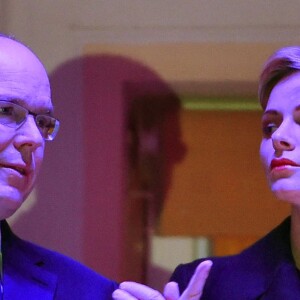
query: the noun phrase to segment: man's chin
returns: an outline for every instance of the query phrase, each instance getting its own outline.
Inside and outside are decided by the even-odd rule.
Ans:
[[[2,220],[10,217],[19,209],[23,202],[21,195],[16,194],[7,196],[1,193],[0,200],[0,220]]]

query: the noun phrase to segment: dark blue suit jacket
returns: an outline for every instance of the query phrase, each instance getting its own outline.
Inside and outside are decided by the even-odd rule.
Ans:
[[[110,300],[113,290],[117,287],[116,283],[105,278],[77,262],[65,256],[43,248],[23,240],[14,235],[5,220],[1,222],[4,274],[3,282],[4,292],[4,299],[15,300],[25,299],[32,300],[40,300],[55,299],[59,300],[92,299]]]
[[[225,257],[216,257],[210,258],[213,262],[213,266],[204,288],[204,292],[200,300],[251,300],[255,299],[274,300],[291,300],[300,299],[300,276],[293,259],[290,244],[290,217],[281,224],[266,236],[239,254]],[[179,283],[181,292],[185,289],[196,267],[202,260],[197,260],[191,263],[178,266],[170,279]]]

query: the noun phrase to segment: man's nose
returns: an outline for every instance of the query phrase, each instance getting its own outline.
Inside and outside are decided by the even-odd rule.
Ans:
[[[44,141],[42,136],[37,126],[33,115],[28,115],[25,121],[16,131],[14,140],[14,144],[17,149],[19,149],[23,147],[30,148],[32,152],[33,151],[42,145]]]

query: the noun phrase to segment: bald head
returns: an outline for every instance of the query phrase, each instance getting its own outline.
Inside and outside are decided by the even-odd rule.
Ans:
[[[20,92],[20,89],[24,91],[23,98],[28,99],[28,92],[31,97],[45,101],[46,99],[50,104],[50,86],[47,74],[45,68],[35,54],[26,46],[19,42],[6,37],[0,36],[0,96],[1,94],[1,90],[8,83],[13,93],[8,97],[14,97],[14,91]]]
[[[10,43],[15,46],[12,47],[17,47],[18,44],[20,48],[25,48],[31,53],[40,61],[39,59],[32,49],[25,44],[19,40],[12,36],[7,35],[3,34],[0,33],[0,40],[4,42]],[[41,61],[40,63],[42,64]]]

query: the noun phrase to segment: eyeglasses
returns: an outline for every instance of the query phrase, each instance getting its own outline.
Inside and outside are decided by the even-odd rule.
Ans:
[[[0,100],[0,124],[13,128],[18,129],[23,125],[27,118],[29,114],[33,116],[37,127],[39,130],[42,136],[45,140],[50,140],[50,141],[54,139],[59,129],[59,121],[52,116],[40,114],[36,114],[17,104],[9,101]]]

